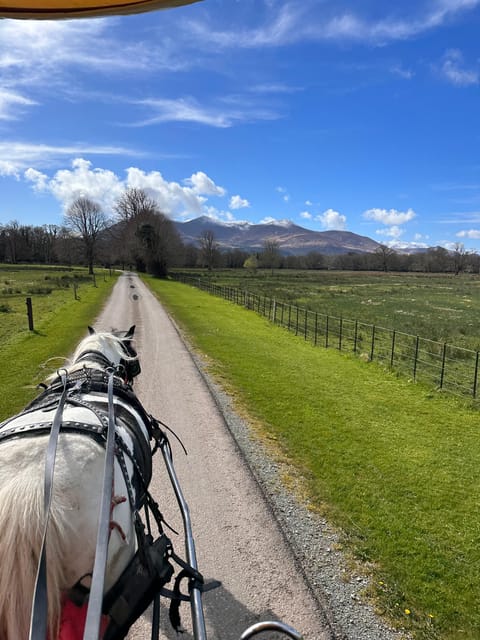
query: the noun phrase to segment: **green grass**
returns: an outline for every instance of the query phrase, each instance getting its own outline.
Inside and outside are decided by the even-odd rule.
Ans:
[[[416,633],[418,638],[478,639],[480,586],[480,512],[478,508],[480,476],[479,415],[468,406],[398,378],[376,366],[333,351],[317,349],[242,308],[177,283],[148,280],[197,347],[211,359],[211,371],[233,391],[252,417],[260,421],[266,434],[277,443],[304,476],[312,501],[343,531],[348,548],[375,573],[371,593],[388,616]]]
[[[263,295],[320,313],[368,323],[475,350],[480,350],[480,340],[478,330],[478,318],[480,314],[480,276],[473,274],[443,274],[322,271],[272,270],[262,270],[253,275],[245,269],[234,269],[209,272],[199,270],[181,271],[189,275],[211,280],[216,284],[240,288],[256,294]]]
[[[62,358],[68,356],[84,334],[88,325],[92,323],[110,292],[117,277],[97,272],[96,287],[84,268],[68,269],[10,266],[0,265],[0,277],[6,288],[12,289],[14,293],[0,291],[0,305],[9,305],[10,311],[0,313],[0,355],[3,365],[0,371],[0,419],[4,419],[19,410],[38,393],[36,386],[62,364]],[[29,331],[25,299],[31,296],[34,320],[34,331]],[[77,300],[74,296],[73,281],[78,285]]]

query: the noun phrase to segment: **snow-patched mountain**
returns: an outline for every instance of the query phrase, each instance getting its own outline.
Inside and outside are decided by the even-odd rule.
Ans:
[[[323,254],[362,253],[374,252],[380,245],[370,238],[346,231],[329,231],[319,232],[307,229],[288,221],[278,221],[262,224],[240,223],[226,223],[220,222],[206,216],[202,216],[187,222],[175,222],[176,227],[185,243],[199,246],[199,239],[205,231],[213,231],[215,240],[221,249],[240,249],[252,252],[261,251],[266,241],[276,241],[282,254],[302,255],[315,251]]]

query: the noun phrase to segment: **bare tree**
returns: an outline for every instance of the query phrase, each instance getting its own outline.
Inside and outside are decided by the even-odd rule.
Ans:
[[[204,230],[199,238],[200,246],[200,250],[202,263],[211,271],[217,263],[219,252],[219,246],[215,239],[215,233],[211,230]]]
[[[123,263],[131,263],[135,264],[135,268],[140,271],[145,271],[146,267],[145,256],[145,247],[139,229],[142,225],[147,223],[151,216],[159,212],[156,202],[152,198],[148,196],[145,190],[138,188],[128,188],[120,197],[117,201],[114,207],[119,223],[114,231],[116,238],[119,258],[120,256]]]
[[[459,273],[464,271],[467,259],[467,252],[463,244],[464,243],[457,242],[454,246],[452,253],[453,260],[454,274],[458,275]]]
[[[65,216],[65,222],[66,226],[81,237],[84,245],[86,261],[88,266],[89,274],[94,274],[93,268],[96,246],[99,233],[107,227],[107,219],[99,204],[89,198],[83,197],[78,197],[70,206]]]
[[[127,223],[133,221],[141,215],[157,211],[157,205],[155,201],[147,195],[147,194],[143,189],[135,188],[128,188],[118,200],[115,206],[115,210],[120,220]]]
[[[389,269],[390,261],[395,254],[394,250],[386,245],[380,244],[375,251],[375,255],[380,258],[381,265],[381,269],[386,273]]]
[[[279,267],[281,258],[280,251],[280,246],[278,241],[274,239],[264,240],[263,246],[263,250],[260,255],[260,259],[261,265],[265,268],[270,268],[272,271],[272,275],[274,269]]]

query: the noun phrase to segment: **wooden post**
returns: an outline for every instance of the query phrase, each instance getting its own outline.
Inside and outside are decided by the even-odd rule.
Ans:
[[[26,299],[27,313],[29,330],[32,331],[34,330],[33,316],[32,305],[32,301],[31,297],[27,297]]]
[[[444,343],[443,347],[442,356],[441,374],[440,379],[439,386],[441,390],[443,387],[445,372],[446,353],[447,347],[447,343]]]
[[[476,398],[477,392],[478,371],[479,359],[479,351],[476,352],[475,367],[474,377],[473,388],[473,398]]]

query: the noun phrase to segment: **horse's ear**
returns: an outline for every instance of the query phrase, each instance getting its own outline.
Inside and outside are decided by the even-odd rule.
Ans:
[[[94,328],[90,326],[88,326],[88,329],[89,335],[94,335],[96,332]]]
[[[128,330],[125,335],[126,340],[127,339],[132,339],[135,331],[136,325],[132,325]]]

